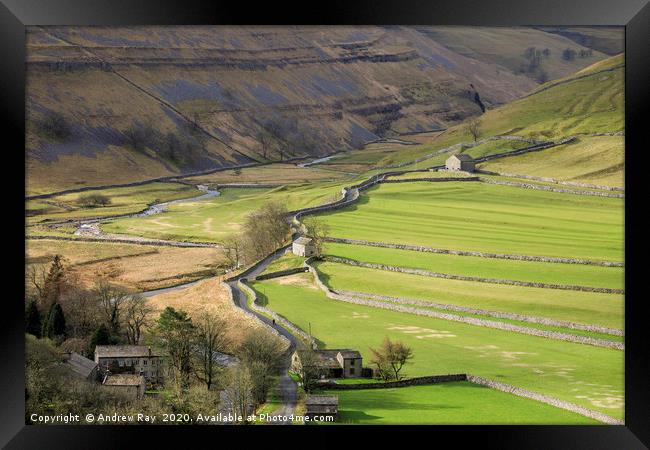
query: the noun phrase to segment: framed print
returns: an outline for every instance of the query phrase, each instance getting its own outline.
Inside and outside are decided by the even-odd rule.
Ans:
[[[8,162],[8,233],[24,233],[24,239],[6,236],[25,264],[10,264],[6,282],[17,290],[5,301],[2,442],[8,448],[120,446],[162,437],[167,443],[231,435],[246,443],[258,434],[311,441],[321,433],[382,434],[401,442],[411,432],[502,448],[648,448],[649,435],[647,327],[641,278],[643,189],[642,132],[648,108],[647,68],[650,9],[644,2],[370,2],[312,5],[318,13],[272,5],[258,7],[209,2],[3,1],[2,92]]]

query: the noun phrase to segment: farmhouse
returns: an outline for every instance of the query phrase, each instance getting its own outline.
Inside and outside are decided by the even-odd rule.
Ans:
[[[330,349],[326,350],[314,350],[317,361],[317,366],[321,374],[321,378],[353,378],[362,376],[362,356],[358,351],[347,349]],[[296,350],[292,356],[292,371],[296,372],[300,372],[302,368],[301,355],[302,351]]]
[[[457,171],[474,172],[475,168],[475,161],[469,155],[463,154],[456,154],[449,157],[446,161],[446,169],[452,171]]]
[[[67,365],[72,375],[78,378],[90,381],[97,381],[98,365],[97,363],[75,352],[70,352],[64,356]]]
[[[145,379],[143,375],[129,374],[110,374],[105,375],[102,385],[106,389],[115,392],[119,392],[124,394],[132,399],[140,399],[144,396],[145,388]]]
[[[315,418],[319,420],[327,420],[323,417],[332,417],[334,421],[338,418],[338,397],[334,396],[312,395],[306,396],[305,405],[306,407],[305,416],[312,420]]]
[[[304,257],[308,257],[312,256],[316,253],[315,246],[312,239],[305,237],[300,237],[294,241],[292,245],[292,251],[295,255]]]
[[[143,375],[146,382],[161,382],[163,377],[162,357],[158,355],[153,354],[150,347],[133,345],[97,345],[95,351],[95,361],[103,372],[109,371],[114,374],[121,373],[127,373]]]

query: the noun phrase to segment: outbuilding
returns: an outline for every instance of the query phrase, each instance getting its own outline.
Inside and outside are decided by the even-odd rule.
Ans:
[[[130,374],[125,373],[117,374],[112,374],[108,373],[104,378],[102,385],[104,389],[113,391],[114,392],[119,392],[134,400],[143,398],[146,386],[144,375]]]
[[[336,421],[338,417],[338,396],[312,395],[307,395],[305,402],[305,408],[306,406],[305,416],[311,420],[326,421]]]
[[[292,245],[292,251],[295,255],[305,257],[310,257],[316,254],[316,249],[313,240],[310,238],[302,236],[295,240]]]
[[[454,154],[447,159],[445,164],[447,170],[452,171],[457,171],[474,172],[475,168],[475,163],[474,159],[470,156],[465,154]]]

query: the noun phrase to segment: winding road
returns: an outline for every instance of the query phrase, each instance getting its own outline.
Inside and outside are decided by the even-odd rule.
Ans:
[[[280,377],[278,383],[279,396],[282,402],[282,406],[277,410],[269,415],[279,418],[289,417],[294,412],[297,402],[298,396],[297,385],[288,374],[291,361],[291,355],[295,348],[302,348],[304,345],[300,340],[284,328],[267,317],[257,312],[249,307],[246,294],[238,287],[238,280],[242,278],[251,279],[260,274],[267,268],[270,263],[279,258],[290,250],[290,245],[279,249],[238,276],[234,279],[225,280],[232,290],[234,304],[244,310],[255,315],[260,320],[274,329],[281,335],[288,339],[290,346],[283,358],[282,364],[280,368]],[[289,420],[273,420],[269,423],[278,424],[292,424]]]

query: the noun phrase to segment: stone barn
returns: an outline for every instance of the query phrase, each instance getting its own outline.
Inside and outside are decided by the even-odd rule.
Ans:
[[[109,374],[105,375],[102,386],[105,390],[109,390],[121,393],[134,400],[143,398],[144,396],[146,385],[144,376],[135,374],[128,374],[125,373],[121,374]]]
[[[311,420],[315,419],[325,421],[327,417],[331,417],[330,421],[336,421],[338,417],[338,396],[308,395],[305,401],[305,408],[306,406],[305,416]]]
[[[446,161],[446,169],[450,171],[456,171],[475,172],[475,162],[471,156],[464,154],[456,154],[449,157]]]
[[[315,244],[311,238],[304,237],[300,237],[294,241],[292,245],[292,251],[295,255],[305,257],[310,257],[315,255],[316,251]]]
[[[351,378],[362,377],[363,373],[362,364],[362,356],[358,351],[347,349],[329,349],[325,350],[315,350],[314,353],[317,361],[316,364],[321,375],[321,378]],[[302,351],[297,350],[292,354],[291,369],[295,372],[300,372],[302,366],[301,355]]]

